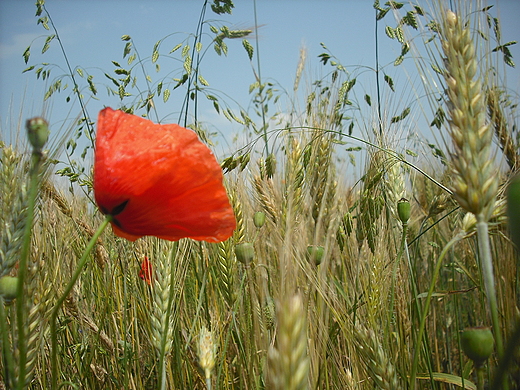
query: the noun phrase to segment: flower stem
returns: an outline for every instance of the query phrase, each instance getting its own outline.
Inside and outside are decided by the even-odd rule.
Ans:
[[[479,215],[477,218],[477,222],[476,226],[477,232],[478,247],[483,279],[493,327],[493,331],[498,355],[501,359],[503,355],[503,346],[500,323],[498,313],[498,307],[495,287],[493,267],[489,239],[488,224],[484,221],[483,217]]]
[[[73,275],[60,298],[58,300],[51,314],[50,322],[51,338],[51,356],[52,378],[52,390],[57,390],[57,385],[58,368],[57,365],[57,335],[56,322],[58,314],[64,302],[72,290],[89,258],[90,253],[96,244],[99,237],[112,219],[112,215],[107,215],[105,219],[93,236],[87,245],[83,254],[77,265]]]
[[[416,377],[417,373],[419,356],[420,354],[422,341],[424,334],[426,322],[431,300],[444,258],[450,248],[464,237],[464,231],[455,236],[452,240],[449,241],[443,249],[436,264],[428,292],[427,297],[425,301],[424,308],[421,315],[418,335],[415,341],[415,347],[410,378],[410,384],[409,388],[412,390],[416,388]]]
[[[498,312],[498,308],[495,285],[491,251],[490,246],[488,226],[485,218],[481,213],[475,217],[477,217],[477,222],[476,226],[477,232],[478,247],[482,276],[483,280],[492,322],[492,328],[494,336],[497,354],[500,360],[504,357],[504,353],[501,327]],[[502,383],[502,390],[509,390],[509,385],[507,380],[507,376],[504,376]]]

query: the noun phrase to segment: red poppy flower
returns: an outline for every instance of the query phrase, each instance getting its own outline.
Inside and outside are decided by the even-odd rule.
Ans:
[[[145,257],[141,265],[141,269],[139,273],[139,278],[143,280],[149,285],[151,285],[152,281],[153,273],[152,263],[149,261],[147,257]]]
[[[94,168],[94,191],[96,202],[103,213],[113,216],[112,225],[115,234],[133,241],[143,236],[153,236],[172,241],[187,237],[210,242],[220,242],[230,238],[237,224],[224,186],[222,170],[209,148],[199,140],[195,132],[174,124],[156,124],[146,119],[106,107],[99,114],[98,118]]]

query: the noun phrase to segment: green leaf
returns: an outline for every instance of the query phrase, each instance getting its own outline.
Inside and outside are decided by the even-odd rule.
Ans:
[[[76,68],[76,72],[77,72],[79,76],[83,78],[84,76],[83,70],[80,68]]]
[[[126,35],[122,35],[121,40],[126,41],[130,41],[131,39],[131,37],[130,36],[125,34]]]
[[[467,390],[477,390],[477,386],[473,383],[467,379],[464,379],[459,376],[454,376],[456,375],[434,372],[433,371],[432,376],[434,381],[446,383],[458,386],[459,387],[463,387]],[[430,375],[417,375],[416,379],[427,380],[431,380]]]
[[[34,64],[33,66],[31,66],[22,71],[22,73],[25,73],[34,69],[35,68]]]
[[[371,106],[371,99],[370,95],[366,94],[365,93],[364,99],[369,106]]]

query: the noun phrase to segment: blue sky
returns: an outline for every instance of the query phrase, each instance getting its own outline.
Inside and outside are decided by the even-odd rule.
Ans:
[[[158,40],[173,33],[161,46],[161,52],[165,54],[178,43],[182,42],[191,34],[195,33],[203,4],[202,0],[139,1],[127,0],[46,0],[46,6],[57,29],[72,67],[80,66],[92,74],[99,87],[98,100],[88,101],[87,108],[93,120],[104,105],[118,106],[118,99],[107,95],[103,86],[110,84],[103,74],[113,72],[112,60],[120,62],[124,67],[128,67],[122,57],[124,45],[120,37],[125,34],[131,36],[142,58],[150,57],[154,45]],[[258,36],[262,78],[277,82],[284,88],[291,92],[302,45],[307,49],[307,64],[302,82],[307,91],[311,82],[327,74],[332,68],[320,65],[317,56],[324,51],[319,42],[324,43],[342,64],[352,66],[349,70],[360,72],[358,65],[374,67],[374,11],[370,0],[257,0]],[[76,101],[66,103],[65,98],[70,94],[71,82],[68,90],[52,97],[44,106],[43,97],[48,85],[35,77],[33,72],[22,74],[26,66],[46,62],[59,65],[51,72],[51,80],[65,72],[65,63],[57,42],[53,41],[49,50],[43,56],[40,51],[49,32],[36,24],[34,0],[0,0],[0,120],[4,140],[8,140],[18,124],[20,116],[24,119],[44,112],[54,129],[67,126],[81,112]],[[235,109],[237,103],[246,108],[250,105],[249,85],[255,81],[252,68],[257,66],[256,60],[251,64],[240,40],[228,41],[229,55],[218,57],[211,48],[202,62],[201,73],[215,91],[227,95],[229,104]],[[226,25],[233,29],[252,28],[255,24],[253,0],[236,0],[232,15],[216,15],[208,8],[205,18],[215,20],[211,23],[218,27]],[[501,17],[504,42],[520,38],[520,0],[499,0],[496,12]],[[227,142],[240,128],[215,113],[209,102],[203,102],[197,115],[212,131],[222,133]],[[400,51],[400,45],[384,36],[384,25],[394,24],[393,18],[387,16],[379,26],[380,46],[380,64],[391,64]],[[179,76],[182,63],[161,57],[158,62],[161,66],[161,72],[157,74],[148,60],[146,68],[154,83],[167,75]],[[166,122],[178,122],[182,96],[179,90],[164,106],[158,102],[160,120]],[[361,100],[364,92],[374,94],[374,75],[364,71]],[[386,69],[396,82],[406,85],[406,73],[390,65]],[[509,89],[519,91],[520,77],[516,68],[508,73]],[[22,53],[30,43],[32,47],[29,65],[23,62]],[[515,60],[520,64],[520,51],[518,45],[510,47]],[[409,101],[415,98],[408,93],[397,97]],[[143,74],[136,71],[136,75],[143,81]],[[254,36],[249,42],[256,48]],[[396,111],[404,109],[392,103]],[[279,105],[287,104],[287,100],[281,99]],[[412,62],[408,68],[413,73],[414,66]],[[210,43],[209,35],[204,44]]]

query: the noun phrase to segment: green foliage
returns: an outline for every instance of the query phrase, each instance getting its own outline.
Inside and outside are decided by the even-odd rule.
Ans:
[[[122,58],[112,61],[112,68],[98,75],[78,66],[53,79],[57,67],[49,64],[30,64],[31,45],[22,53],[28,72],[49,83],[48,100],[66,91],[82,101],[88,97],[117,96],[124,111],[153,115],[156,104],[171,103],[174,91],[185,94],[181,114],[196,113],[197,98],[204,96],[222,116],[243,126],[247,144],[221,160],[237,221],[235,236],[224,243],[212,244],[184,240],[173,244],[147,237],[131,243],[107,232],[100,238],[76,286],[58,314],[57,345],[60,385],[107,389],[158,388],[163,377],[169,388],[265,389],[272,383],[298,383],[298,388],[406,388],[429,389],[449,385],[476,388],[466,360],[460,349],[459,329],[487,321],[486,293],[482,290],[472,217],[461,213],[449,190],[451,155],[447,146],[410,133],[407,139],[384,125],[374,130],[373,119],[389,124],[418,125],[416,106],[399,100],[399,86],[380,64],[370,71],[383,77],[382,89],[390,94],[392,106],[363,87],[362,67],[348,68],[322,44],[323,52],[317,57],[327,73],[322,79],[310,82],[301,107],[295,105],[279,110],[285,93],[282,86],[261,77],[258,64],[250,88],[252,112],[225,102],[205,78],[203,56],[210,49],[225,57],[234,39],[239,39],[250,61],[258,52],[247,38],[251,32],[201,22],[195,33],[170,42],[168,36],[156,42],[146,58],[129,35],[122,35]],[[30,388],[49,388],[49,315],[101,218],[87,196],[64,196],[51,180],[44,179],[37,204],[28,282],[23,285],[26,301],[27,378],[31,378]],[[26,205],[25,179],[28,162],[1,143],[1,198],[0,275],[12,272],[19,255]],[[501,194],[490,225],[497,280],[511,280],[500,288],[501,326],[509,328],[515,317],[518,286],[516,249],[505,236],[506,218]],[[86,114],[75,123],[71,138],[64,141],[69,156],[79,153],[80,159],[71,159],[56,173],[89,192],[92,187],[87,153],[92,146],[92,122]],[[397,63],[413,53],[405,29],[416,30],[425,14],[420,6],[407,3],[375,1],[376,19],[382,21],[389,12],[403,12],[395,27],[386,26],[385,33],[402,47]],[[0,332],[4,343],[18,349],[17,313],[7,304],[5,291],[0,298]],[[493,124],[499,111],[508,113],[503,130],[516,141],[515,100],[505,97],[496,101],[500,109],[487,114]],[[43,43],[42,53],[61,40],[41,0],[36,3],[38,23],[52,30]],[[443,98],[438,91],[432,94],[432,127],[441,132],[447,124]],[[406,230],[396,217],[397,195],[400,184],[407,191]],[[502,43],[499,21],[491,17],[489,25],[497,41],[496,50],[506,55],[514,41]],[[150,286],[138,276],[144,255],[152,261],[156,279]],[[7,372],[20,361],[16,352],[2,355],[1,370]],[[217,14],[230,13],[234,2],[214,0],[211,7]],[[290,372],[276,363],[299,362],[298,381],[291,382]],[[440,23],[435,20],[424,33],[437,37]],[[416,382],[411,383],[410,374],[413,360],[417,362]],[[498,363],[490,358],[488,373],[494,375]],[[497,175],[505,178],[514,171],[514,165]],[[403,145],[388,146],[393,138],[402,138]],[[164,68],[174,69],[174,77],[161,75]],[[77,150],[82,139],[88,139],[89,147]],[[300,306],[288,305],[295,292]],[[416,337],[422,322],[425,338]],[[431,69],[443,74],[432,58]],[[168,308],[169,292],[176,298]],[[433,296],[429,311],[424,302]],[[358,160],[367,164],[353,169]]]

